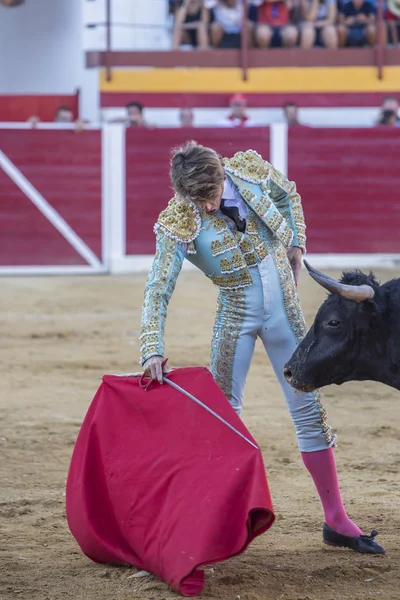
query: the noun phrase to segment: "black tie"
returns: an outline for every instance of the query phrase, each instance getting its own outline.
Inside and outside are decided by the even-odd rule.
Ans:
[[[234,221],[239,232],[244,232],[246,227],[246,220],[240,217],[238,208],[234,206],[230,207],[225,206],[225,199],[222,199],[220,208],[221,212],[230,218]]]

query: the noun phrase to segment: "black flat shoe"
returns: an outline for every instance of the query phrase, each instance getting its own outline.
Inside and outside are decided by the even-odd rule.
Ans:
[[[376,542],[374,538],[379,533],[375,530],[373,530],[370,535],[350,536],[346,536],[337,532],[332,529],[324,522],[323,531],[323,542],[329,545],[339,547],[345,547],[353,550],[353,551],[365,554],[385,554],[385,549]]]

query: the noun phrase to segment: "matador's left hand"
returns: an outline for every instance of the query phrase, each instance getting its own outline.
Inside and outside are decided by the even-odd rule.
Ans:
[[[288,259],[292,268],[296,285],[297,287],[302,264],[302,259],[303,251],[298,247],[290,247],[287,252]]]

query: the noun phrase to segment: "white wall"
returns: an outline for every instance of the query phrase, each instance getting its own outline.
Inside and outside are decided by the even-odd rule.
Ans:
[[[113,50],[162,50],[169,49],[171,45],[170,19],[168,19],[168,0],[111,0],[111,46]],[[106,31],[104,26],[98,26],[94,28],[87,28],[86,25],[91,24],[105,22],[106,12],[106,0],[81,0],[83,9],[83,21],[85,26],[83,43],[86,50],[104,50],[106,46]]]
[[[13,9],[0,7],[0,41],[2,48],[0,55],[0,93],[71,93],[78,87],[83,64],[81,37],[81,21],[80,0],[27,0],[26,4]]]
[[[85,70],[84,65],[82,11],[81,0],[29,0],[24,4],[13,9],[0,6],[0,94],[72,94],[80,87],[82,93],[81,116],[93,120],[98,118],[98,75],[95,70]]]

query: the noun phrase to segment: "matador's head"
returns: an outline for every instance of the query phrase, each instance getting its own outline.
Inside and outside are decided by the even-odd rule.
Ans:
[[[176,195],[181,199],[194,202],[202,210],[209,214],[216,212],[220,206],[224,185],[225,175],[222,158],[215,150],[201,145],[194,141],[189,141],[184,145],[173,150],[171,159],[170,176]]]

